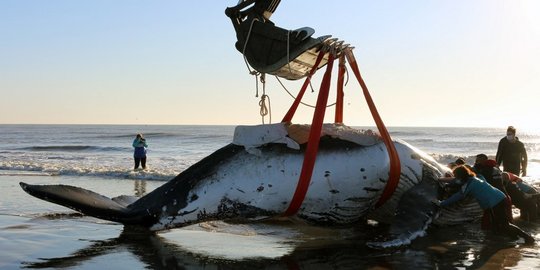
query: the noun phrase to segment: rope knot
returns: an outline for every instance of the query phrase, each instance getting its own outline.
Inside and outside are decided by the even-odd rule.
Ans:
[[[269,123],[271,123],[271,110],[270,102],[270,98],[268,95],[264,94],[263,93],[259,102],[260,110],[260,114],[262,118],[262,122],[264,125],[264,118],[270,113],[269,119]]]

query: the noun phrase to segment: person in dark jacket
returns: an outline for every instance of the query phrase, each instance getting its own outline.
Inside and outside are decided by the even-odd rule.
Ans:
[[[473,167],[473,171],[480,176],[490,184],[498,189],[507,195],[507,192],[503,183],[501,173],[499,169],[493,166],[497,164],[490,164],[488,157],[486,154],[481,153],[481,154],[476,155],[475,163]]]
[[[133,142],[132,145],[134,148],[134,163],[135,161],[134,169],[138,169],[139,168],[139,164],[141,164],[143,169],[146,169],[146,157],[147,159],[146,152],[146,147],[149,147],[148,146],[145,139],[142,135],[143,134],[137,134],[136,137]]]
[[[527,155],[526,150],[523,143],[516,136],[516,130],[513,126],[509,126],[507,130],[507,136],[503,138],[499,141],[496,157],[497,164],[500,166],[502,163],[503,171],[511,172],[516,175],[526,176],[527,162]]]

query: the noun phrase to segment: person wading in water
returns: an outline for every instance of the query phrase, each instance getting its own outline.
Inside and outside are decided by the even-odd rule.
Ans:
[[[139,163],[142,167],[142,169],[146,169],[146,160],[147,158],[146,153],[146,149],[148,146],[145,139],[142,135],[143,134],[137,134],[132,144],[134,148],[134,168],[135,170],[139,168]]]

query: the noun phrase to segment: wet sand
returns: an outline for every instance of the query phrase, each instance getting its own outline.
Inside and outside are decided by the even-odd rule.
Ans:
[[[43,201],[26,194],[18,185],[19,181],[35,184],[68,184],[83,187],[112,197],[124,194],[133,195],[149,192],[164,182],[84,177],[25,175],[0,171],[0,251],[0,269],[40,268],[87,269],[308,269],[506,269],[531,269],[540,267],[540,253],[538,244],[531,246],[523,245],[523,240],[487,235],[481,231],[478,224],[429,229],[428,235],[417,240],[409,247],[393,250],[372,250],[365,246],[365,241],[380,233],[381,228],[369,226],[336,229],[313,227],[285,220],[268,223],[232,224],[217,221],[204,223],[181,229],[176,229],[156,234],[141,230],[125,228],[121,225],[80,215],[66,208]],[[517,224],[540,240],[540,224]]]

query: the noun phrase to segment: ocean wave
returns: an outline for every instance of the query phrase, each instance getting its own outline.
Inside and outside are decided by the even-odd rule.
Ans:
[[[412,139],[406,140],[412,144],[419,143],[431,143],[435,141],[434,139],[423,138],[420,138],[416,139]]]
[[[459,158],[464,158],[466,163],[471,165],[475,163],[476,155],[466,155],[466,156],[450,154],[431,154],[432,157],[438,162],[444,165],[444,164],[448,164],[452,162],[454,162]],[[490,159],[495,157],[487,155]]]
[[[105,178],[125,179],[144,180],[167,181],[175,177],[178,173],[174,171],[165,169],[157,169],[135,170],[122,168],[93,166],[81,167],[75,167],[67,168],[63,166],[53,165],[51,164],[41,165],[30,163],[24,163],[18,162],[8,163],[4,162],[0,164],[0,175],[14,175],[37,176],[89,176]]]
[[[149,132],[143,133],[144,138],[145,137],[187,137],[191,136],[204,135],[223,136],[227,135],[231,136],[233,134],[227,131],[221,134],[213,129],[202,129],[197,132],[192,132],[188,130],[182,131],[183,130],[171,132]],[[98,138],[135,138],[136,133],[130,133],[128,134],[121,134],[101,135],[95,136]]]
[[[85,160],[86,158],[87,157],[82,157],[68,156],[70,157],[62,156],[47,156],[46,159],[51,160],[67,160],[71,161],[76,160]]]
[[[0,175],[5,176],[53,176],[49,173],[36,171],[23,171],[5,170],[0,170]]]
[[[54,151],[67,152],[71,152],[94,151],[122,151],[131,150],[131,148],[123,147],[106,147],[86,145],[54,145],[50,146],[33,146],[14,149],[15,150],[21,150],[41,152]]]
[[[476,155],[465,155],[445,154],[430,154],[436,161],[442,164],[447,164],[455,161],[459,158],[461,158],[465,159],[466,163],[469,164],[474,164],[476,157]],[[530,163],[540,163],[540,159],[536,158],[529,158],[528,161]],[[489,155],[488,153],[488,158],[493,159],[495,159],[495,155]]]
[[[16,150],[21,150],[42,151],[77,151],[95,149],[95,147],[93,146],[86,146],[82,145],[78,146],[70,145],[66,145],[64,146],[37,146],[27,147],[18,149]]]
[[[143,135],[145,138],[152,137],[154,138],[159,137],[161,138],[166,137],[171,137],[182,136],[182,134],[171,133],[163,132],[152,132],[148,133],[144,133]],[[136,135],[136,133],[132,133],[128,134],[124,134],[106,135],[99,135],[95,137],[98,138],[103,139],[114,138],[120,139],[125,138],[129,138],[134,139]]]

